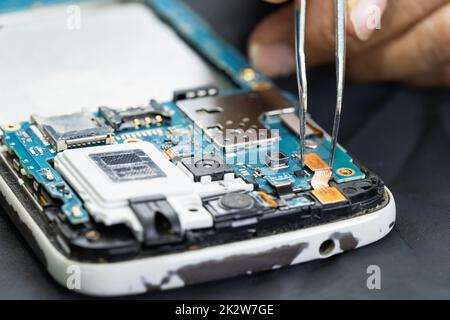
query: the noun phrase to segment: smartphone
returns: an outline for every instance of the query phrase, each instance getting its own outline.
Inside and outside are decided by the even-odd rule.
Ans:
[[[120,296],[182,287],[188,285],[260,272],[329,257],[373,243],[389,233],[395,224],[395,204],[393,196],[379,177],[354,159],[341,145],[337,147],[333,167],[329,167],[330,135],[308,117],[305,163],[302,167],[299,155],[299,123],[297,98],[294,94],[283,91],[248,63],[245,57],[221,38],[183,2],[174,0],[122,1],[108,0],[45,4],[41,7],[26,10],[27,1],[13,11],[8,1],[0,6],[3,27],[0,37],[11,40],[8,53],[0,52],[0,67],[11,77],[3,77],[0,101],[14,112],[2,111],[0,166],[0,203],[52,277],[68,289],[92,296]]]

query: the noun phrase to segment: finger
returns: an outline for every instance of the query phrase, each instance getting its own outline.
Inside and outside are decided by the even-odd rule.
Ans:
[[[283,76],[292,73],[295,69],[294,44],[294,3],[292,2],[274,13],[261,22],[253,32],[250,38],[248,51],[250,58],[255,66],[269,76]],[[333,1],[309,1],[307,6],[306,19],[306,43],[305,48],[307,61],[308,65],[313,65],[331,62],[334,58],[334,43],[335,39],[334,28],[334,10]],[[348,30],[353,30],[350,26]]]
[[[351,17],[351,29],[350,27],[351,34],[363,40],[367,40],[374,31],[379,24],[379,20],[386,7],[387,0],[347,0],[349,10],[352,12]],[[263,0],[266,2],[278,4],[283,3],[289,0]]]
[[[450,87],[450,64],[435,69],[434,70],[419,74],[414,75],[407,78],[402,81],[403,82],[410,85],[422,87],[435,87],[439,86],[446,87]]]
[[[262,21],[251,34],[249,41],[248,54],[253,64],[264,73],[271,77],[282,76],[287,75],[294,71],[295,67],[294,48],[294,31],[293,8],[293,4],[289,4],[274,13]]]
[[[249,40],[249,56],[255,66],[269,76],[283,76],[292,73],[295,69],[294,44],[294,3],[290,3],[277,11],[262,21],[253,32]],[[308,64],[311,65],[327,62],[333,57],[334,43],[334,32],[333,5],[333,1],[315,1],[310,4],[307,10],[306,19],[306,43],[305,48]]]
[[[348,0],[350,27],[350,34],[355,34],[355,39],[350,39],[349,48],[351,52],[355,44],[360,49],[372,47],[381,43],[406,31],[431,13],[449,2],[449,0],[432,0],[422,1],[400,0],[390,0],[386,1],[376,0]],[[370,41],[361,41],[367,39],[370,34]]]
[[[284,7],[267,18],[255,29],[250,38],[249,49],[249,56],[255,66],[268,75],[273,77],[286,75],[291,73],[295,70],[294,47],[294,36],[293,3]],[[376,21],[371,23],[376,26],[377,17],[369,10],[365,14],[366,18],[351,18],[348,24],[348,32],[355,37],[348,37],[347,48],[347,54],[350,58],[363,52],[374,48],[388,42],[396,36],[405,32],[421,19],[437,8],[450,1],[448,0],[432,0],[422,1],[400,0],[389,0],[381,24],[381,29],[374,31],[368,42],[357,39],[355,27],[352,21]],[[334,61],[334,18],[333,1],[309,1],[307,10],[306,55],[308,65],[328,63]],[[367,6],[371,3],[373,8],[377,0],[350,0],[350,16],[359,15],[362,7]],[[384,14],[381,8],[377,16]]]
[[[420,22],[407,32],[385,44],[352,58],[348,64],[348,68],[349,74],[353,79],[361,81],[386,80],[395,80],[402,79],[415,74],[427,72],[445,64],[450,63],[450,18],[450,2]]]
[[[368,40],[375,31],[381,24],[381,18],[386,8],[387,0],[347,0],[350,21],[349,26],[349,33],[358,39],[364,41]]]

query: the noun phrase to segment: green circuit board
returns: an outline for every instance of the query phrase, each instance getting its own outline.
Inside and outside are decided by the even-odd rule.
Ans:
[[[198,129],[195,123],[178,107],[176,102],[160,104],[170,116],[170,122],[166,123],[162,122],[136,126],[132,128],[120,129],[110,127],[107,119],[103,118],[98,111],[90,115],[95,123],[101,123],[111,131],[111,143],[116,144],[128,143],[136,141],[147,141],[153,144],[175,164],[187,157],[200,157],[204,154],[213,154],[217,155],[234,170],[236,177],[240,177],[247,182],[255,185],[257,190],[276,197],[277,191],[274,185],[285,182],[290,184],[294,192],[306,191],[311,189],[311,181],[314,171],[304,170],[305,174],[299,177],[296,173],[302,170],[298,158],[299,140],[296,134],[285,125],[278,115],[264,117],[262,122],[266,128],[277,130],[280,137],[279,141],[276,145],[276,150],[286,156],[286,162],[282,167],[274,168],[267,164],[267,154],[271,154],[275,147],[271,145],[255,148],[246,148],[232,152],[226,152],[215,144],[211,139]],[[21,175],[31,177],[35,182],[33,187],[37,190],[42,187],[50,197],[61,202],[61,209],[71,223],[76,224],[88,221],[90,217],[78,195],[53,166],[54,159],[60,151],[45,132],[44,126],[28,121],[17,124],[3,126],[2,141],[9,152],[15,156],[13,165]],[[344,149],[338,146],[332,173],[332,180],[337,183],[347,182],[364,178],[364,174]],[[312,146],[308,152],[314,152],[325,161],[329,159],[330,141],[328,136],[311,135],[307,138]],[[343,168],[347,174],[343,175],[339,174]],[[45,198],[36,200],[45,203]],[[90,147],[89,143],[79,147]],[[134,119],[132,126],[137,123]]]

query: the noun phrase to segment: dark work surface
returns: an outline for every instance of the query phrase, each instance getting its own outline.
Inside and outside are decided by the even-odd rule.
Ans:
[[[360,85],[348,84],[345,95],[344,114],[340,141],[352,155],[381,176],[393,192],[397,203],[397,223],[393,231],[385,238],[374,244],[327,259],[246,277],[209,283],[171,291],[144,295],[137,298],[152,299],[329,299],[450,298],[450,93],[443,90],[426,91],[403,88],[394,84],[376,85]],[[27,298],[38,299],[83,298],[58,286],[45,271],[7,217],[1,212],[0,217],[0,298]],[[271,5],[261,4],[259,0],[230,0],[226,1],[190,0],[191,4],[229,41],[244,51],[246,39],[253,25],[272,9]],[[335,81],[333,73],[315,71],[310,73],[310,108],[314,118],[329,131],[332,122],[335,99]],[[367,275],[366,270],[371,264],[381,267],[381,290],[368,290],[366,285]],[[295,91],[295,80],[285,79],[278,83],[285,89]]]

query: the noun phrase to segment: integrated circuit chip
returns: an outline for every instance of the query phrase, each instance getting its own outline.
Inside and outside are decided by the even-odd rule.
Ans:
[[[289,162],[289,157],[284,154],[283,153],[278,151],[279,152],[272,152],[267,154],[266,157],[266,162],[271,168],[276,170],[280,169],[285,168],[288,166]]]
[[[277,187],[281,187],[291,185],[294,181],[293,177],[290,175],[286,173],[277,173],[279,174],[275,174],[267,176],[267,180],[272,186]]]
[[[294,179],[290,174],[284,173],[278,173],[276,174],[270,175],[266,177],[267,180],[269,184],[273,186],[276,190],[279,196],[282,196],[291,195],[293,190],[292,189],[292,185],[294,181]]]
[[[135,149],[131,150],[125,150],[114,152],[101,153],[91,154],[90,157],[109,177],[113,182],[132,181],[146,179],[152,179],[166,176],[161,170],[150,158],[146,153],[139,149]]]

